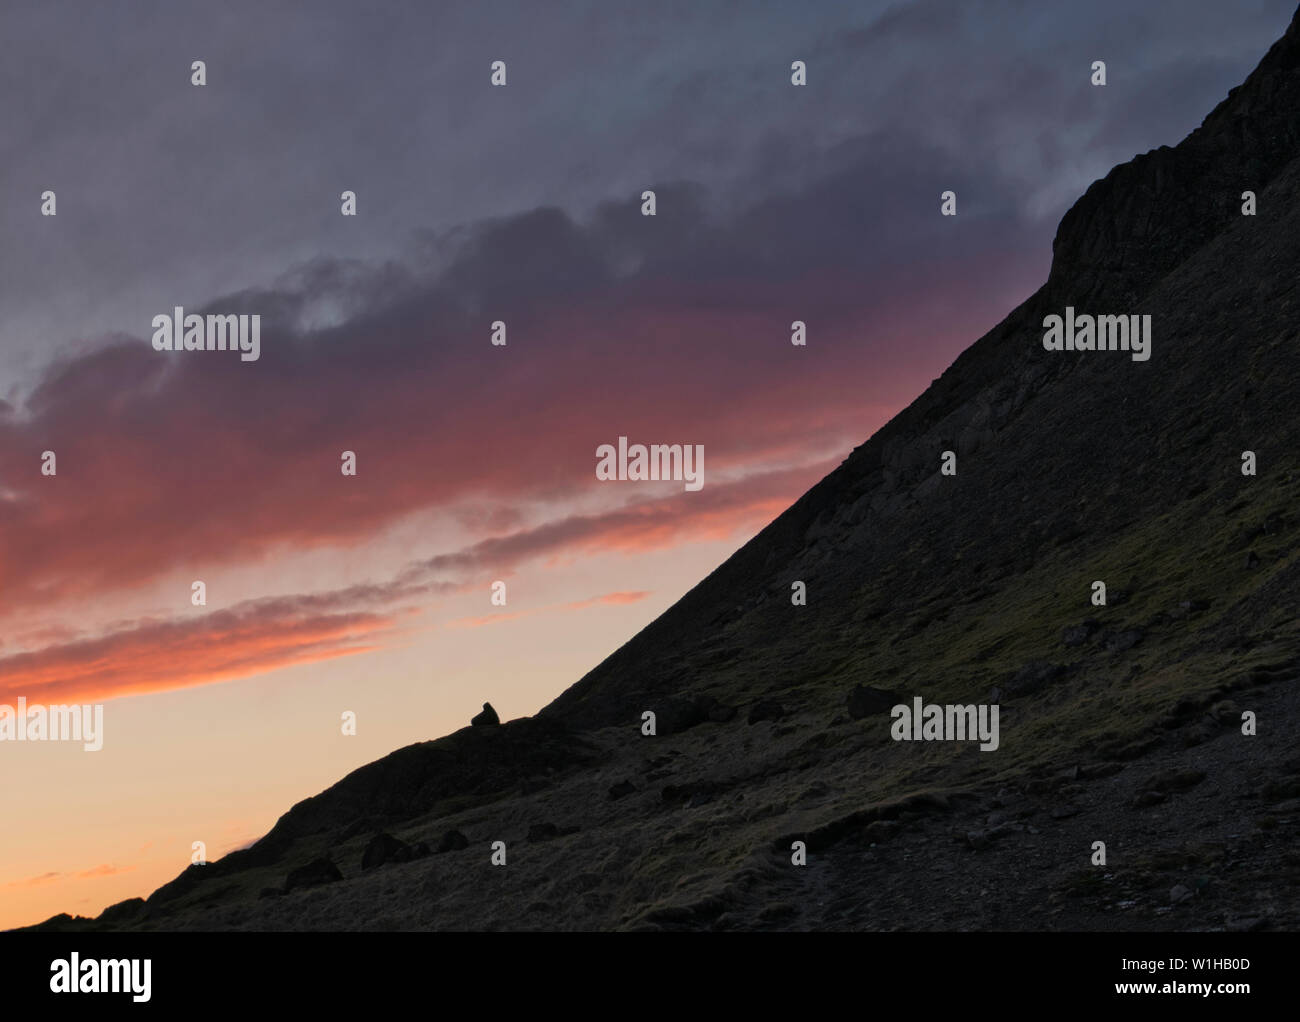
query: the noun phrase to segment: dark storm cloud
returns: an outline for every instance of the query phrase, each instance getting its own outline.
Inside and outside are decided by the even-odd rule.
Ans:
[[[67,2],[7,4],[0,13],[0,230],[10,241],[0,253],[0,392],[11,397],[53,353],[116,330],[136,333],[157,309],[270,283],[287,268],[325,256],[373,260],[403,254],[423,236],[454,237],[457,225],[554,206],[583,221],[604,201],[629,202],[653,181],[707,186],[709,212],[731,212],[844,173],[871,142],[879,180],[924,182],[927,215],[937,182],[969,181],[966,208],[1033,215],[1047,244],[1055,218],[1086,183],[1132,152],[1175,141],[1248,70],[1290,16],[1287,0],[1232,4],[1111,0],[1088,5],[913,3],[502,3]],[[1107,58],[1112,82],[1103,96],[1085,85],[1088,61]],[[59,193],[59,217],[37,217],[37,196],[48,187]],[[789,62],[797,57],[811,64],[807,89],[788,86]],[[342,189],[358,191],[361,216],[346,220],[337,214]],[[488,62],[509,61],[511,86],[487,87]],[[191,59],[208,61],[209,86],[188,84]],[[514,276],[548,280],[545,267],[532,264]],[[899,210],[913,201],[913,192],[893,188]]]

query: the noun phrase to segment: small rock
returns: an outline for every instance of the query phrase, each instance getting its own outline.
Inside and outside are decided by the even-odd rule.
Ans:
[[[681,905],[672,905],[652,909],[644,914],[643,918],[646,922],[656,924],[686,924],[694,921],[694,913],[689,906]]]
[[[850,717],[856,721],[880,713],[887,712],[900,701],[897,695],[888,691],[857,684],[848,696],[847,709]]]
[[[1193,893],[1189,888],[1181,884],[1175,886],[1170,890],[1169,897],[1171,904],[1177,904],[1192,897]]]
[[[1237,704],[1230,700],[1223,700],[1214,704],[1209,711],[1210,715],[1220,724],[1233,725],[1240,723],[1241,717],[1241,712]]]
[[[1033,661],[1021,668],[1007,683],[1008,692],[1022,694],[1030,694],[1063,676],[1068,670],[1065,666],[1039,661]]]
[[[877,820],[867,825],[863,830],[863,838],[869,843],[882,843],[891,839],[897,835],[900,825],[897,821],[887,820]]]
[[[705,722],[709,717],[710,700],[707,696],[703,700],[679,696],[671,696],[660,700],[650,708],[656,713],[657,732],[662,735],[678,734]]]
[[[439,842],[436,853],[441,854],[453,851],[459,851],[468,848],[469,844],[468,838],[462,833],[454,829],[445,833]]]
[[[334,863],[327,858],[321,857],[290,872],[286,879],[284,890],[286,894],[295,889],[317,886],[342,880],[343,876]]]
[[[1179,604],[1179,609],[1184,616],[1192,616],[1203,612],[1209,609],[1210,601],[1203,599],[1195,599],[1191,600],[1183,601]]]
[[[339,839],[341,842],[349,840],[368,831],[372,833],[378,830],[378,822],[369,817],[362,817],[352,822],[342,833]]]
[[[1188,769],[1181,770],[1172,768],[1153,775],[1146,781],[1144,788],[1148,790],[1169,793],[1187,790],[1205,779],[1206,775],[1204,770]]]
[[[484,702],[482,712],[474,716],[471,720],[471,725],[476,727],[500,725],[500,721],[497,713],[490,703]]]
[[[1068,626],[1062,632],[1062,643],[1068,647],[1076,647],[1084,644],[1099,629],[1099,623],[1093,619],[1088,619],[1078,625]]]
[[[630,781],[625,780],[612,785],[608,790],[608,796],[609,800],[615,800],[634,793],[638,790]]]
[[[1213,737],[1215,733],[1209,726],[1202,724],[1187,730],[1182,736],[1182,743],[1184,748],[1191,748],[1204,743]]]
[[[759,912],[759,918],[764,921],[777,921],[791,918],[798,914],[798,907],[786,902],[776,902],[766,906]]]
[[[549,840],[559,836],[559,829],[554,823],[541,823],[530,826],[527,836],[528,843],[537,843]]]
[[[1102,642],[1105,649],[1109,652],[1124,652],[1139,644],[1145,636],[1145,632],[1140,629],[1131,629],[1122,632],[1111,633],[1103,637]]]
[[[1123,764],[1115,761],[1106,761],[1088,765],[1079,768],[1082,777],[1089,780],[1106,777],[1121,772],[1124,768]]]
[[[1283,800],[1300,797],[1300,778],[1293,777],[1269,782],[1263,788],[1263,796],[1269,799]]]
[[[361,863],[361,869],[367,870],[381,866],[389,862],[400,861],[396,857],[401,850],[408,848],[407,844],[387,833],[378,833],[373,837],[364,850]]]

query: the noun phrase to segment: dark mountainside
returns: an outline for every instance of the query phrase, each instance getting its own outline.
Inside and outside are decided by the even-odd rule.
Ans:
[[[54,917],[49,929],[814,929],[1295,929],[1300,926],[1300,785],[1296,531],[1300,515],[1300,420],[1295,409],[1300,352],[1300,14],[1251,75],[1184,142],[1139,156],[1092,185],[1059,224],[1047,284],[962,355],[926,392],[682,600],[533,718],[474,728],[396,751],[291,809],[261,841],[90,920]],[[930,702],[1001,703],[1001,747],[981,753],[974,742],[892,742],[888,706],[920,695]],[[1086,314],[1151,314],[1153,342],[1149,363],[1120,352],[1044,352],[1042,318],[1069,305]],[[957,476],[939,475],[942,451],[957,451]],[[645,709],[658,712],[659,736],[640,735]],[[790,865],[794,839],[808,842],[808,866]],[[1092,581],[1107,582],[1108,606],[1090,605]],[[791,606],[792,581],[808,584],[808,606]],[[490,865],[492,841],[507,843],[508,866]],[[1241,735],[1242,711],[1258,714],[1258,735]],[[1240,215],[1245,190],[1258,194],[1258,216]],[[1258,455],[1258,476],[1241,474],[1244,450]],[[1091,866],[1092,842],[1106,842],[1107,865]]]

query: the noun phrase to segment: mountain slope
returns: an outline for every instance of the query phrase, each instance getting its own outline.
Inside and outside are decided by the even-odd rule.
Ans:
[[[1073,304],[1079,312],[1151,312],[1145,304],[1164,277],[1216,238],[1229,235],[1244,247],[1253,233],[1277,234],[1285,205],[1273,199],[1256,219],[1241,216],[1242,191],[1262,193],[1300,153],[1300,23],[1294,21],[1244,85],[1234,90],[1177,149],[1163,147],[1121,166],[1093,185],[1062,219],[1053,247],[1053,266],[1046,285],[967,351],[923,394],[741,551],[545,711],[582,726],[601,726],[627,717],[622,701],[673,683],[674,673],[657,652],[706,645],[745,614],[790,587],[781,573],[819,566],[818,581],[808,580],[819,616],[838,612],[846,626],[856,618],[841,602],[862,591],[866,577],[890,571],[914,543],[917,527],[932,535],[948,535],[966,511],[982,519],[966,536],[981,547],[980,560],[1034,557],[1062,526],[1034,527],[1044,508],[1065,515],[1056,490],[1036,477],[1069,461],[1072,475],[1111,476],[1079,480],[1104,489],[1119,481],[1120,457],[1129,472],[1148,460],[1140,444],[1116,444],[1102,431],[1073,426],[1060,453],[1016,424],[1033,424],[1047,403],[1068,391],[1068,402],[1093,399],[1093,414],[1125,416],[1122,403],[1095,392],[1120,387],[1135,401],[1181,377],[1189,384],[1247,382],[1231,361],[1189,349],[1188,319],[1155,318],[1156,349],[1152,362],[1136,366],[1121,355],[1048,353],[1040,346],[1043,316]],[[1219,395],[1245,448],[1265,441],[1286,401],[1267,409],[1256,393],[1239,408]],[[893,593],[886,602],[895,617],[932,595],[931,578],[921,575],[917,592]],[[857,559],[853,572],[837,573],[818,565],[832,542]],[[949,486],[938,481],[940,451],[956,450],[963,468]],[[986,495],[1009,485],[1026,508],[994,508]],[[1004,471],[1010,457],[1034,466],[1023,480]],[[1091,514],[1076,527],[1100,535],[1107,529]],[[1211,360],[1180,376],[1180,369],[1192,355]],[[783,627],[781,614],[748,628]],[[940,547],[954,555],[961,549],[949,535]],[[1162,503],[1179,496],[1176,486],[1158,495]],[[1289,266],[1269,266],[1264,283]],[[944,504],[926,502],[942,486]],[[986,575],[963,571],[973,586]],[[805,665],[808,650],[792,648]]]
[[[145,901],[116,906],[97,922],[56,917],[49,928],[413,928],[816,927],[1207,928],[1299,925],[1300,762],[1292,738],[1300,721],[1297,529],[1300,513],[1300,419],[1294,408],[1300,357],[1300,15],[1252,74],[1184,142],[1137,157],[1092,185],[1060,223],[1049,280],[845,462],[674,606],[531,720],[463,732],[396,752],[296,807],[254,848],[184,874]],[[981,753],[973,743],[891,741],[888,702],[1000,703],[1000,748]],[[1138,363],[1122,352],[1047,352],[1041,345],[1044,315],[1077,312],[1152,316],[1152,359]],[[463,833],[469,847],[361,871],[361,852],[377,829],[435,846],[448,830]],[[289,870],[328,855],[346,879],[273,897]],[[858,685],[889,691],[881,707],[848,700]],[[808,843],[808,866],[790,865],[792,841]],[[489,864],[490,842],[506,842],[508,865]],[[640,734],[643,711],[657,712],[658,736]],[[957,453],[957,475],[939,474],[942,451]],[[1090,865],[1094,841],[1107,843],[1107,867]],[[1258,194],[1258,216],[1241,215],[1245,190]],[[1258,735],[1241,735],[1241,713],[1257,714]],[[791,604],[792,582],[807,583],[807,606]],[[1242,451],[1255,452],[1258,475],[1242,475]],[[1106,606],[1089,602],[1096,580],[1107,583]]]

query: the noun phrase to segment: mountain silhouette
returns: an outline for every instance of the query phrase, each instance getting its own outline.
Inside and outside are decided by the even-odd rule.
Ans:
[[[1300,725],[1297,523],[1300,512],[1300,285],[1300,13],[1254,71],[1182,143],[1140,155],[1093,184],[1060,221],[1048,280],[835,470],[663,614],[534,717],[470,729],[394,752],[292,808],[261,841],[90,920],[57,915],[45,929],[1295,929],[1300,923],[1296,829],[1300,819]],[[1000,705],[1000,744],[988,752],[969,741],[895,741],[890,706],[931,703]],[[1151,316],[1151,359],[1137,362],[1125,351],[1045,351],[1044,320],[1069,308],[1081,315]],[[506,866],[491,864],[493,842],[505,843]],[[808,864],[791,862],[800,841]]]

